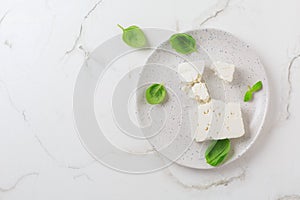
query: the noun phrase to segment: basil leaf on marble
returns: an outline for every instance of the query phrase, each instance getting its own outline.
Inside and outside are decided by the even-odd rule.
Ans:
[[[125,43],[130,46],[136,48],[140,48],[145,46],[147,42],[147,41],[146,37],[144,33],[139,27],[134,25],[127,28],[125,28],[118,24],[117,26],[122,29],[123,33],[122,38]]]
[[[146,90],[146,99],[149,104],[159,104],[163,102],[166,96],[166,91],[165,87],[161,84],[158,84],[156,83],[152,85]]]

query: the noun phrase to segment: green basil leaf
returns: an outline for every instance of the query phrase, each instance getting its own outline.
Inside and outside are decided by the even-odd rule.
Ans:
[[[218,140],[212,141],[205,153],[206,162],[209,164],[213,166],[217,166],[222,163],[227,156],[229,152],[231,147],[229,139],[224,139],[222,140]]]
[[[194,38],[190,35],[183,33],[180,33],[172,35],[169,41],[173,49],[175,49],[178,53],[187,54],[197,51],[196,44],[196,42]]]
[[[125,28],[118,24],[118,28],[119,27],[122,29],[123,33],[122,38],[125,43],[130,46],[136,48],[144,47],[146,45],[147,41],[144,33],[138,26],[134,26],[134,25],[127,28]]]
[[[165,87],[161,84],[156,84],[158,83],[151,85],[146,91],[146,99],[149,104],[159,104],[163,102],[166,96],[166,91]]]
[[[251,88],[250,85],[248,90],[245,94],[244,98],[244,102],[247,102],[252,100],[253,98],[253,93],[254,93],[262,89],[263,85],[262,81],[257,81],[259,82],[255,83]]]
[[[253,96],[251,91],[247,91],[245,94],[244,98],[244,102],[247,102],[252,100]]]
[[[262,85],[262,81],[260,81],[258,82],[252,86],[251,90],[252,92],[256,92],[262,89],[263,83]]]

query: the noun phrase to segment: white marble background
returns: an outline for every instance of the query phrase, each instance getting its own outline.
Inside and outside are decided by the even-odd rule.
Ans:
[[[153,200],[160,199],[300,199],[300,122],[300,94],[299,90],[300,82],[300,0],[117,0],[0,0],[0,192],[0,200],[31,199],[43,200],[52,199],[133,199]],[[87,54],[104,41],[121,31],[115,27],[117,23],[124,25],[136,24],[142,27],[157,27],[185,31],[193,28],[210,27],[227,30],[248,43],[257,51],[265,65],[270,81],[271,89],[271,105],[266,127],[252,148],[238,161],[219,171],[206,171],[190,170],[174,165],[168,169],[145,175],[133,175],[118,173],[99,164],[93,160],[81,145],[75,131],[72,112],[72,93],[77,74]]]

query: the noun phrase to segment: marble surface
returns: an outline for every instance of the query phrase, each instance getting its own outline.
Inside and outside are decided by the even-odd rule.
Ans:
[[[0,199],[10,200],[21,199],[173,199],[300,199],[300,161],[299,131],[300,94],[298,90],[300,83],[300,33],[299,18],[300,0],[201,0],[189,0],[185,1],[173,0],[125,0],[0,0],[0,117],[1,121],[0,132]],[[264,129],[253,147],[237,161],[219,170],[193,170],[174,165],[154,173],[139,175],[134,175],[116,172],[96,162],[82,146],[76,132],[73,117],[72,102],[73,90],[77,75],[86,57],[100,44],[121,31],[116,26],[117,22],[124,25],[136,24],[142,27],[154,27],[182,31],[203,27],[217,28],[230,32],[251,45],[260,56],[265,66],[270,82],[270,108]]]

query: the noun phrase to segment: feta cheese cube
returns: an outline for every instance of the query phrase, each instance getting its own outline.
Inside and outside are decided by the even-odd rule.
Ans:
[[[244,125],[242,117],[242,113],[241,111],[240,104],[238,103],[228,103],[226,106],[225,110],[225,114],[224,123],[219,135],[218,134],[218,138],[237,138],[242,136],[245,134]]]
[[[205,83],[199,82],[201,83],[196,83],[192,86],[193,98],[194,98],[201,103],[207,103],[210,99],[210,95],[209,95],[207,87]]]
[[[200,77],[203,73],[205,65],[205,62],[203,61],[196,61],[194,62],[185,62],[178,65],[178,72],[181,77],[181,79],[185,82],[192,82],[198,79],[200,74]]]
[[[198,142],[202,142],[202,141],[215,139],[216,135],[219,134],[220,131],[222,127],[224,115],[225,107],[225,103],[222,101],[212,99],[209,103],[200,105],[199,103],[198,108],[198,122],[196,130],[195,139]]]
[[[244,127],[240,105],[239,103],[230,103],[226,104],[221,101],[212,99],[209,103],[200,105],[198,107],[198,117],[199,117],[195,135],[194,134],[194,138],[196,142],[201,142],[207,140],[215,140],[229,138],[235,138],[243,136],[245,133]]]
[[[232,82],[235,69],[235,66],[232,64],[227,63],[218,61],[219,62],[214,62],[212,66],[211,67],[214,71],[218,77],[228,82]]]

